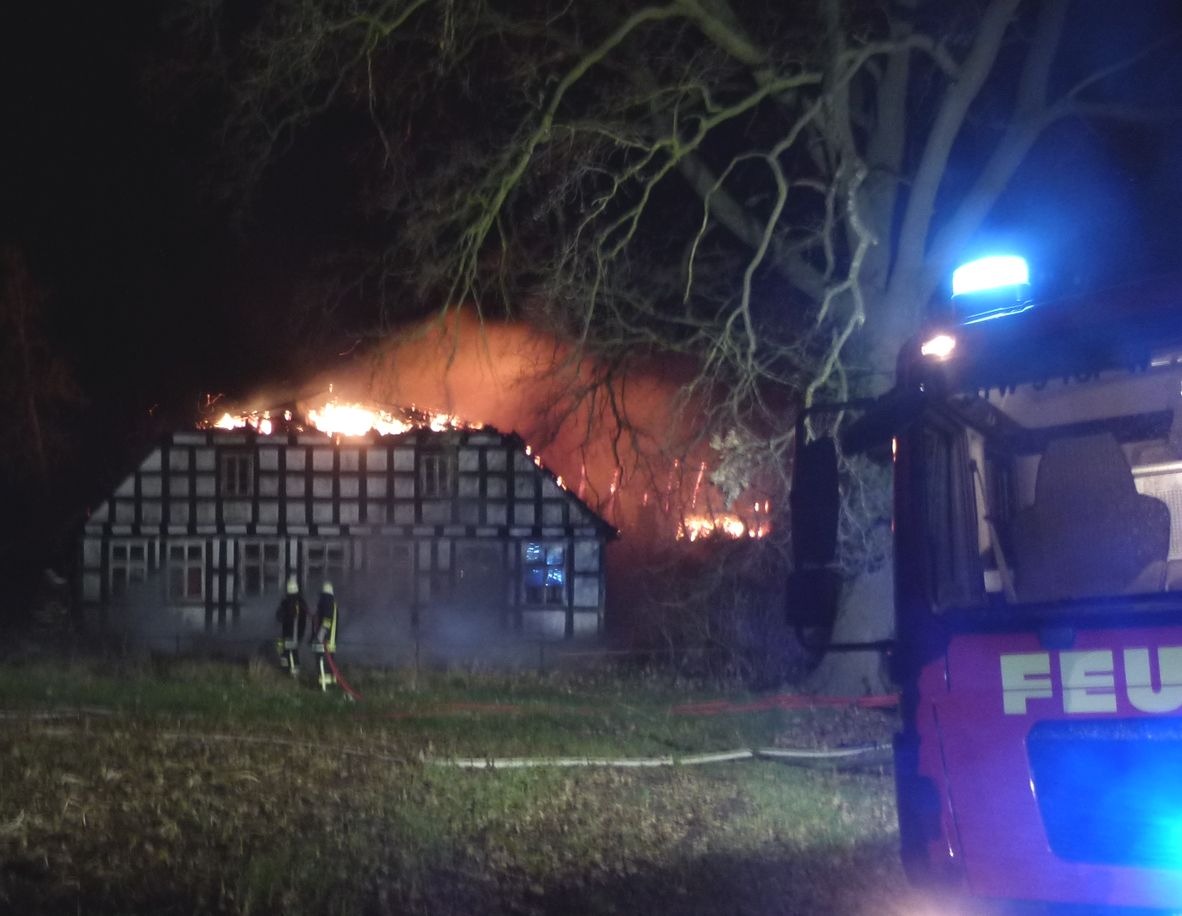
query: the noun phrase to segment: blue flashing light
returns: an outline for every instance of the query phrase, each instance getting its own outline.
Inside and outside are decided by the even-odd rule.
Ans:
[[[1073,722],[1045,720],[1032,726],[1027,739],[1033,789],[1050,847],[1057,856],[1068,861],[1143,868],[1182,869],[1182,782],[1177,778],[1182,761],[1182,734],[1176,717],[1097,720]]]
[[[1026,261],[1022,257],[1011,255],[995,255],[981,258],[962,265],[952,273],[952,293],[953,297],[1001,289],[1025,286],[1029,284],[1029,269]]]

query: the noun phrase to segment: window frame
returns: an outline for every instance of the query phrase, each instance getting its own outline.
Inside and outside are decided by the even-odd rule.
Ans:
[[[169,602],[189,605],[204,604],[206,600],[206,543],[202,540],[179,540],[168,542],[165,548],[165,585],[166,595]],[[173,554],[177,551],[181,551],[179,557]]]
[[[420,498],[449,498],[455,495],[457,483],[457,459],[455,450],[435,448],[424,450],[420,453],[418,479]]]
[[[309,587],[325,581],[341,581],[351,567],[351,555],[349,541],[343,538],[309,538],[301,543],[302,575],[303,582]],[[330,560],[330,554],[339,552],[339,563]]]
[[[254,484],[255,456],[253,451],[241,449],[225,449],[219,453],[219,491],[221,496],[229,498],[249,498],[254,496],[255,489]]]
[[[240,541],[239,552],[238,589],[242,597],[255,598],[284,593],[286,577],[286,567],[284,545],[281,539],[252,539]],[[257,589],[250,587],[252,570],[256,572],[258,578]],[[269,548],[273,548],[274,556],[268,557]],[[258,551],[256,556],[250,556],[254,551]]]
[[[108,543],[107,570],[107,580],[108,594],[114,598],[124,597],[133,585],[146,582],[152,566],[152,552],[149,538],[112,541]],[[142,550],[142,557],[133,561],[132,553],[137,548]],[[116,576],[117,571],[124,572],[121,578]],[[117,556],[121,552],[123,557]]]
[[[521,543],[521,573],[522,601],[525,606],[544,608],[557,608],[566,607],[568,603],[568,588],[570,580],[568,565],[570,551],[565,541],[528,540]],[[530,578],[540,570],[543,582],[540,586],[530,583]],[[542,552],[541,560],[530,560],[530,550],[539,548]],[[552,571],[559,572],[558,581],[554,584],[550,583]],[[557,561],[553,559],[557,551]]]

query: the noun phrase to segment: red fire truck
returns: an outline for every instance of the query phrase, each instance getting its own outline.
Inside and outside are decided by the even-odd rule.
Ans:
[[[890,661],[901,696],[901,725],[894,747],[900,835],[905,869],[913,881],[983,897],[1182,910],[1182,281],[1137,284],[1081,298],[1032,305],[1024,295],[1024,273],[981,306],[971,294],[989,283],[966,280],[953,302],[970,303],[966,313],[937,321],[902,350],[894,390],[871,404],[840,438],[848,450],[890,442],[894,465],[895,634]],[[831,559],[837,506],[833,440],[806,440],[800,426],[794,527],[801,576]]]

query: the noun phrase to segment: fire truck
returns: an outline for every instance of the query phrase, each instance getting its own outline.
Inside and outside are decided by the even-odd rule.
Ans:
[[[1182,280],[1145,282],[1060,301],[1032,303],[1024,261],[1006,256],[954,274],[951,310],[903,347],[893,390],[868,404],[838,437],[809,438],[803,421],[798,427],[793,529],[800,577],[818,576],[833,559],[837,506],[837,453],[886,447],[893,462],[894,638],[889,661],[900,695],[901,725],[893,744],[903,865],[912,881],[977,897],[1182,910]]]

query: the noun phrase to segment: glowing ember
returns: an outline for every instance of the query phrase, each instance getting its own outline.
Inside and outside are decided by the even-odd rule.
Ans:
[[[691,509],[696,508],[699,495],[701,488],[702,482],[706,472],[707,466],[704,460],[700,465],[697,477],[695,483],[691,500]],[[758,504],[756,504],[756,509],[758,512]]]

